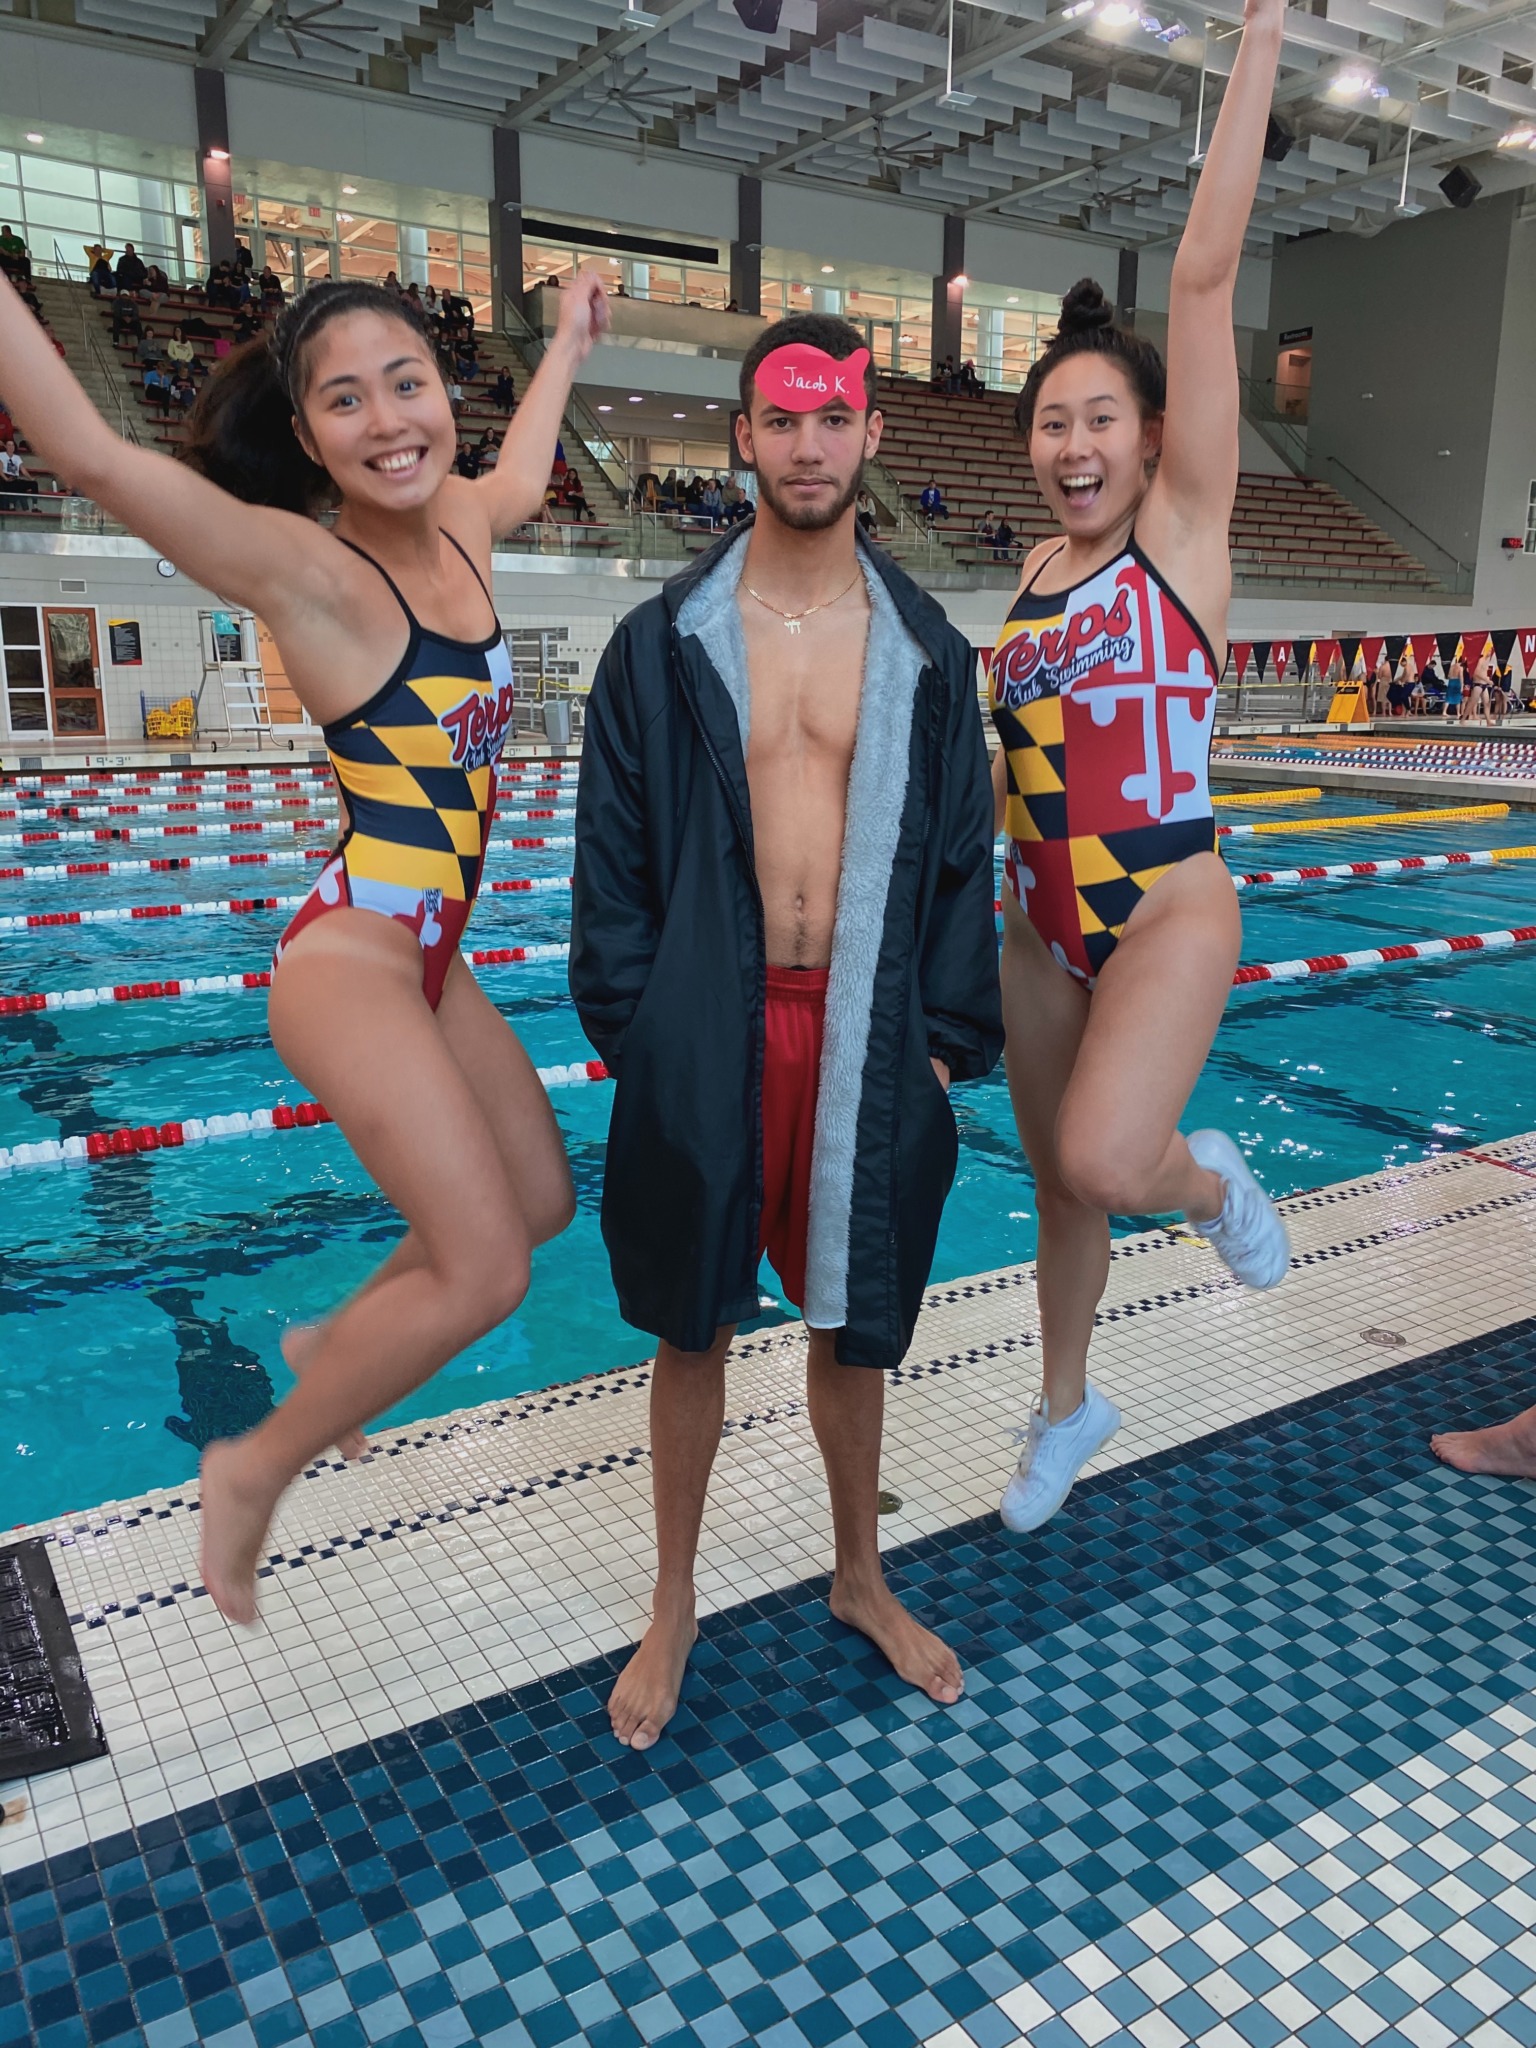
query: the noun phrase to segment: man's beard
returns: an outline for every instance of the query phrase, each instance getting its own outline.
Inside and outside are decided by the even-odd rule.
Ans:
[[[759,471],[757,481],[759,500],[767,505],[779,523],[792,530],[805,532],[826,530],[839,523],[853,504],[863,483],[865,466],[862,461],[844,489],[830,505],[822,506],[799,504],[782,499],[767,477]]]

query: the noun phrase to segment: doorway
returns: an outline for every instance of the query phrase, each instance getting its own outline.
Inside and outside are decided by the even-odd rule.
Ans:
[[[54,736],[103,736],[105,732],[96,616],[92,609],[43,606],[42,617]]]
[[[280,234],[268,231],[265,237],[264,259],[278,275],[289,297],[295,297],[317,279],[329,279],[335,274],[332,245],[328,240]]]
[[[892,319],[865,319],[860,322],[873,365],[880,372],[893,373],[899,368],[898,337],[898,323]]]
[[[1301,346],[1282,346],[1278,352],[1275,376],[1275,403],[1277,412],[1282,416],[1304,424],[1308,421],[1312,359],[1312,349],[1309,343]]]

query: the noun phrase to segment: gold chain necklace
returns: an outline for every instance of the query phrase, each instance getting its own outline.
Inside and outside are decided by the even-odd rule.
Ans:
[[[809,607],[797,614],[788,613],[764,598],[749,584],[743,579],[742,586],[755,601],[778,616],[792,635],[798,635],[803,620],[822,610],[831,608],[850,592],[861,579],[863,571],[858,568],[849,583],[832,599]]]

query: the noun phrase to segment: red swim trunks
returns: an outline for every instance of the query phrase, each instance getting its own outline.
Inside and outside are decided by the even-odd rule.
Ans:
[[[828,971],[767,966],[762,1114],[764,1179],[759,1251],[765,1251],[790,1302],[804,1310],[810,1184]]]

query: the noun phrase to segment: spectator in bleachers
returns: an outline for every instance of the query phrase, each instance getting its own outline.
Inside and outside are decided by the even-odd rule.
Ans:
[[[993,556],[995,561],[1011,561],[1017,558],[1017,537],[1004,512],[998,522],[993,538]]]
[[[111,338],[114,343],[127,339],[134,340],[144,335],[143,321],[136,301],[127,291],[119,290],[113,304],[111,327]]]
[[[168,365],[157,359],[145,368],[143,384],[146,402],[159,406],[168,405],[173,377]]]
[[[119,294],[126,292],[136,295],[143,291],[148,274],[146,266],[136,252],[134,244],[130,241],[126,243],[115,269],[114,280]]]
[[[147,369],[151,364],[159,361],[165,352],[158,336],[152,332],[146,331],[139,335],[134,351],[134,356],[141,369]]]
[[[203,288],[206,303],[211,308],[218,307],[233,310],[241,305],[241,289],[235,277],[232,265],[225,261],[214,265]]]
[[[0,491],[10,496],[31,499],[37,495],[37,483],[27,470],[14,438],[8,436],[0,450]]]
[[[191,375],[195,374],[197,355],[193,343],[186,335],[182,324],[174,326],[172,338],[166,345],[164,353],[167,359],[174,367]]]
[[[286,295],[281,280],[270,264],[264,265],[257,281],[259,303],[263,314],[274,314],[282,309]]]
[[[702,514],[703,479],[695,472],[688,480],[683,488],[683,507],[688,514],[697,519]]]
[[[996,518],[993,509],[989,508],[978,522],[976,533],[976,544],[983,548],[989,548],[993,546],[996,530]]]
[[[633,502],[632,509],[638,512],[656,512],[660,510],[659,492],[661,483],[654,471],[647,470],[636,476],[632,494]]]
[[[25,241],[15,233],[9,224],[0,224],[0,271],[16,285],[30,284],[32,276],[31,260]]]
[[[99,298],[115,289],[113,270],[109,254],[104,248],[96,247],[86,252],[92,256],[87,282],[93,297]]]
[[[501,435],[495,430],[487,428],[484,433],[478,446],[479,454],[479,474],[483,475],[495,469],[499,461],[501,445]]]
[[[481,374],[477,348],[472,334],[468,334],[459,340],[455,347],[454,364],[454,373],[459,380],[465,383],[472,383]]]
[[[233,268],[237,275],[242,275],[248,278],[254,271],[254,257],[249,243],[236,238]]]
[[[724,501],[719,476],[712,476],[705,480],[699,503],[700,512],[712,531],[718,528],[723,521]]]
[[[383,282],[383,288],[396,297],[403,296],[403,288],[395,270],[390,268]]]
[[[659,489],[659,509],[664,513],[672,513],[680,510],[682,491],[675,468],[668,471],[661,481]]]
[[[183,371],[172,370],[168,398],[171,407],[185,415],[196,401],[196,387],[190,375]]]
[[[963,364],[956,380],[956,387],[963,395],[978,396],[983,395],[985,388],[975,368],[974,361],[968,358]]]
[[[919,504],[929,531],[939,521],[948,521],[949,512],[937,480],[931,475],[927,485],[920,495]]]
[[[726,490],[725,523],[728,529],[754,516],[754,503],[742,486],[733,479]]]
[[[151,264],[147,268],[143,291],[152,303],[164,303],[169,294],[170,284],[166,273],[162,267],[157,264]]]
[[[584,521],[596,524],[596,515],[589,505],[579,473],[570,467],[566,473],[561,494],[564,505],[573,512],[578,524]]]
[[[509,370],[503,366],[498,369],[496,377],[489,393],[490,400],[499,409],[510,417],[516,408],[516,392]]]
[[[260,330],[259,318],[250,307],[242,307],[237,310],[234,321],[231,338],[236,347],[254,338]]]
[[[857,495],[855,516],[857,525],[867,538],[873,541],[878,539],[878,522],[874,503],[867,490],[861,489]]]

